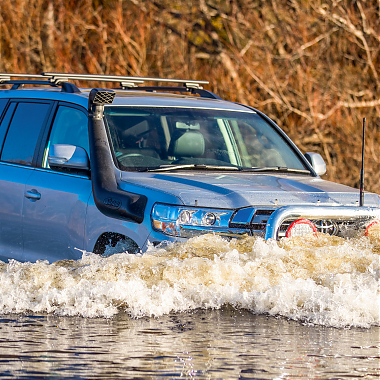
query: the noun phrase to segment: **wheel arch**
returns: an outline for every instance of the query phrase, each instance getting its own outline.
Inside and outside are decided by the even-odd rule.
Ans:
[[[98,254],[104,254],[108,246],[109,247],[115,247],[119,243],[123,243],[123,250],[128,251],[128,253],[136,253],[140,251],[139,245],[131,238],[122,234],[115,232],[103,232],[98,238],[93,249],[93,253]]]

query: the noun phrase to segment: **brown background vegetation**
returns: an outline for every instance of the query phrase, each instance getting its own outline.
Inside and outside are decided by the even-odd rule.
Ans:
[[[379,192],[380,158],[379,154],[380,132],[380,0],[326,0],[156,0],[0,0],[0,71],[34,73],[53,71],[205,79],[210,81],[208,89],[229,100],[247,103],[265,112],[281,126],[303,151],[314,151],[322,154],[328,165],[327,179],[358,187],[360,170],[362,117],[367,117],[366,166],[366,189]]]

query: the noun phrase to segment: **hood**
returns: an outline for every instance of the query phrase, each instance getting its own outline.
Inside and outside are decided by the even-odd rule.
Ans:
[[[198,172],[179,171],[167,173],[143,173],[121,172],[121,181],[151,189],[161,191],[176,196],[186,205],[205,207],[230,208],[234,209],[249,206],[275,206],[310,204],[315,205],[338,205],[355,206],[359,200],[359,190],[346,186],[320,179],[322,178],[302,175],[286,174],[264,174],[248,173]],[[364,203],[367,206],[379,207],[379,195],[366,192]]]

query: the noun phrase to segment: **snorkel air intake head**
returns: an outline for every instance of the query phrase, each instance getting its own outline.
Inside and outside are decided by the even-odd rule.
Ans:
[[[103,89],[95,88],[91,90],[89,96],[88,107],[88,111],[91,113],[92,117],[99,120],[103,118],[104,104],[112,104],[116,94],[113,90],[107,89]]]

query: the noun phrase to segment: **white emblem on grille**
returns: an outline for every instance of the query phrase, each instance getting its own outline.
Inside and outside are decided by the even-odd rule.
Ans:
[[[338,232],[338,226],[336,222],[332,220],[314,220],[313,222],[319,232],[324,233],[331,235],[336,235]]]

